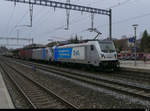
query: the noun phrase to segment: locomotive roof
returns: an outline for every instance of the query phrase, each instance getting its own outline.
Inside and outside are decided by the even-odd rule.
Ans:
[[[111,40],[87,40],[77,43],[68,44],[62,45],[58,45],[58,47],[65,47],[69,46],[67,47],[72,46],[73,47],[74,46],[78,46],[87,45],[91,45],[95,43],[96,41],[101,42],[114,42]],[[54,47],[56,47],[55,45]]]

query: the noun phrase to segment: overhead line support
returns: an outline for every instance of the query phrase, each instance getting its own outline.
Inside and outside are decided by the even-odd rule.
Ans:
[[[0,37],[0,41],[1,39],[10,40],[17,40],[28,41],[32,41],[32,38],[20,38],[16,37],[18,38],[14,37]]]
[[[0,44],[0,46],[26,46],[23,44]]]
[[[109,16],[110,15],[110,11],[108,10],[101,9],[88,7],[86,6],[76,5],[67,3],[63,3],[54,1],[42,0],[29,0],[31,1],[27,0],[5,0],[8,1],[13,1],[23,3],[37,5],[47,6],[52,7],[66,9],[80,11],[84,12],[88,12],[97,14],[108,15]]]
[[[111,9],[109,10],[94,8],[86,6],[77,5],[66,3],[59,2],[55,1],[45,0],[5,0],[8,1],[12,1],[22,3],[36,5],[46,6],[50,7],[59,8],[73,10],[78,11],[91,13],[105,15],[109,16],[110,27],[109,29],[110,33],[109,35],[111,40],[112,38],[112,11]]]
[[[16,37],[0,37],[0,40],[6,40],[7,44],[6,42],[5,47],[6,45],[9,46],[24,46],[20,44],[18,44],[18,41],[29,41],[29,44],[31,41],[33,45],[33,38],[18,38],[18,36]],[[10,41],[15,40],[17,41],[17,44],[9,44],[9,41],[7,40],[12,40]],[[17,35],[19,35],[18,33]]]
[[[109,35],[111,41],[112,39],[112,9],[110,9],[109,12],[110,12],[109,19]]]
[[[30,23],[29,27],[32,27],[33,13],[33,4],[29,3],[29,7],[30,15]]]

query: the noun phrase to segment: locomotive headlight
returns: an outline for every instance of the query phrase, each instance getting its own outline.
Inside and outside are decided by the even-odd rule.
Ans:
[[[104,58],[105,58],[104,54],[101,54],[101,57]]]

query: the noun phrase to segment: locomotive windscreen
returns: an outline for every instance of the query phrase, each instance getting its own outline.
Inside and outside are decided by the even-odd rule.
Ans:
[[[115,52],[115,47],[113,43],[114,42],[99,42],[100,46],[102,52],[107,53],[111,53]]]

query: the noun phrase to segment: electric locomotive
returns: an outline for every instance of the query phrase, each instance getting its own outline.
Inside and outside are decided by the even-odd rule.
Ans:
[[[107,40],[103,41],[97,40],[89,40],[87,41],[82,43],[72,44],[65,45],[61,46],[54,46],[52,49],[53,56],[51,61],[55,62],[59,62],[72,63],[85,64],[95,66],[101,68],[110,68],[115,69],[119,68],[119,62],[117,58],[117,54],[113,41]]]

